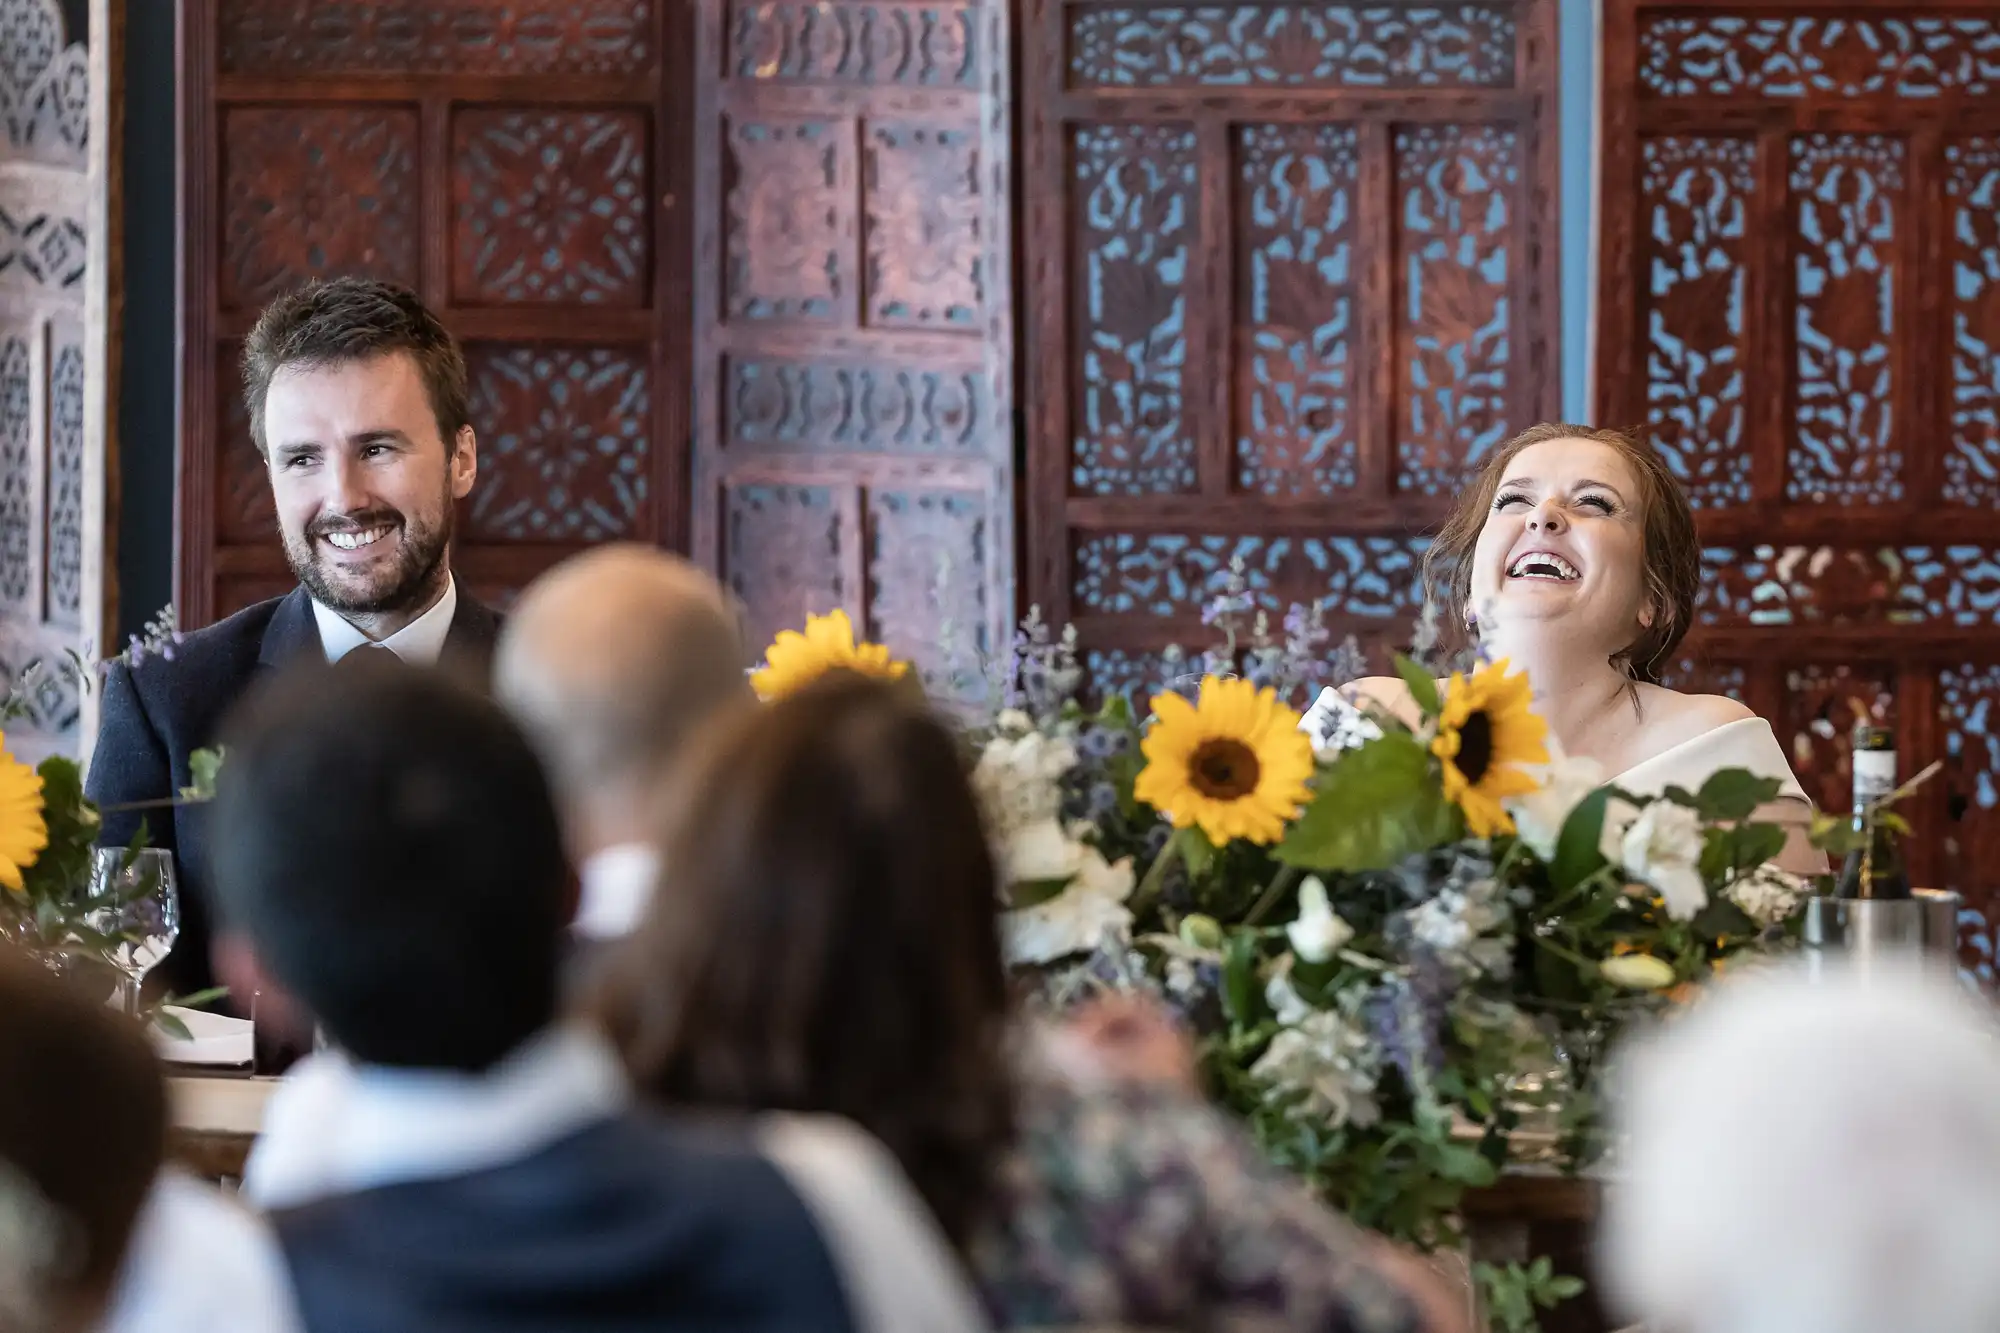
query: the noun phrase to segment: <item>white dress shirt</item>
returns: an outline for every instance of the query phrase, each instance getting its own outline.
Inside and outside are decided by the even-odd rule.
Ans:
[[[421,666],[434,666],[440,656],[454,618],[458,600],[454,576],[448,575],[446,588],[440,599],[413,622],[380,642],[379,646],[393,650],[404,662]],[[311,604],[327,662],[338,662],[350,652],[374,641],[337,612],[313,600]]]
[[[637,926],[649,906],[660,867],[659,852],[652,846],[641,842],[609,846],[585,859],[579,867],[580,901],[573,928],[578,935],[593,941],[608,942],[629,935]]]
[[[261,1135],[246,1164],[243,1194],[257,1206],[269,1209],[298,1206],[322,1198],[390,1185],[470,1173],[518,1160],[629,1105],[629,1090],[614,1051],[594,1032],[559,1026],[542,1032],[485,1074],[362,1065],[335,1049],[318,1052],[297,1064],[268,1102]]]
[[[170,1166],[159,1175],[141,1212],[101,1333],[297,1333],[302,1328],[285,1262],[266,1222],[217,1189]]]

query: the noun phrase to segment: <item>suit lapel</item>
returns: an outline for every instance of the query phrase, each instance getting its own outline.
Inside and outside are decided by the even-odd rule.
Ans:
[[[308,652],[323,657],[317,623],[314,617],[309,596],[303,587],[298,587],[285,597],[272,615],[263,635],[258,660],[259,666],[270,667],[281,666]]]
[[[499,633],[501,619],[495,611],[471,597],[461,583],[459,590],[457,607],[441,651],[440,665],[478,682],[483,688],[490,672],[491,661]]]

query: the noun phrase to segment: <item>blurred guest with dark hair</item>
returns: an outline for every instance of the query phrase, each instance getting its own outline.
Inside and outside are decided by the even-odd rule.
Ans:
[[[1188,1092],[1185,1053],[1121,1030],[1103,1034],[1124,1062],[1157,1075],[1085,1088],[1021,1048],[997,933],[995,869],[954,735],[900,690],[838,673],[771,706],[720,724],[678,778],[665,806],[663,880],[646,920],[605,964],[589,1007],[613,1038],[642,1090],[662,1106],[831,1112],[852,1119],[888,1144],[971,1269],[990,1312],[1002,1327],[1097,1325],[1381,1331],[1421,1328],[1441,1295],[1267,1162],[1235,1124]],[[1430,1327],[1457,1327],[1448,1311]]]
[[[658,869],[652,814],[660,785],[692,732],[721,710],[754,702],[745,674],[747,658],[734,609],[716,580],[682,559],[650,547],[617,543],[568,559],[536,580],[518,601],[500,640],[494,667],[495,694],[514,715],[544,760],[561,809],[568,846],[582,879],[575,933],[586,942],[601,942],[628,934],[644,912]]]
[[[385,282],[343,278],[306,284],[272,301],[246,340],[243,363],[245,401],[254,442],[266,466],[284,552],[299,585],[292,593],[249,607],[146,659],[114,662],[103,683],[101,730],[88,775],[89,794],[101,807],[166,801],[191,784],[190,755],[213,744],[226,711],[263,675],[296,661],[335,662],[377,652],[483,679],[500,619],[456,585],[450,565],[456,504],[469,494],[477,474],[476,436],[470,421],[465,362],[456,341],[413,292]],[[151,844],[176,853],[183,900],[181,937],[157,975],[183,995],[212,985],[204,809],[182,805],[172,810],[108,812],[100,835],[104,846],[129,843],[145,814]],[[231,1006],[247,1015],[251,997],[235,995]]]
[[[65,986],[29,959],[0,950],[0,1169],[0,1330],[12,1333],[63,1333],[95,1327],[113,1295],[137,1219],[165,1152],[166,1094],[157,1061],[135,1024]]]
[[[246,1173],[246,1193],[270,1213],[307,1328],[315,1333],[432,1330],[743,1329],[960,1328],[949,1302],[972,1308],[928,1233],[893,1230],[904,1184],[853,1130],[798,1120],[755,1126],[672,1124],[635,1112],[616,1055],[595,1032],[556,1022],[560,939],[575,903],[556,813],[536,755],[498,705],[391,659],[340,672],[293,675],[262,696],[235,724],[215,806],[215,885],[227,932],[217,954],[233,984],[253,986],[311,1015],[333,1047],[306,1060],[274,1095]],[[885,1215],[865,1255],[843,1248],[844,1205]],[[888,1287],[877,1270],[894,1273],[902,1290],[871,1306]]]

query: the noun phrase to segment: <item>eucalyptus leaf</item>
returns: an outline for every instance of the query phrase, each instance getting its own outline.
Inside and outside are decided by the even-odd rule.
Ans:
[[[191,1039],[191,1034],[184,1021],[177,1015],[169,1012],[163,1005],[153,1015],[152,1020],[155,1026],[172,1038],[177,1040],[186,1041]]]
[[[1410,691],[1413,701],[1425,717],[1436,717],[1441,710],[1441,701],[1435,677],[1419,663],[1404,655],[1398,653],[1394,659],[1395,669]]]
[[[1320,777],[1317,793],[1275,851],[1282,863],[1317,872],[1358,872],[1389,869],[1411,855],[1446,843],[1459,835],[1460,821],[1457,809],[1444,800],[1429,772],[1430,756],[1420,740],[1406,732],[1394,731],[1345,752]]]
[[[1726,769],[1714,773],[1704,784],[1693,802],[1703,819],[1717,821],[1739,821],[1749,819],[1759,807],[1777,798],[1782,784],[1776,779],[1757,776],[1744,769]]]
[[[1601,851],[1602,832],[1610,800],[1614,793],[1610,788],[1600,788],[1587,796],[1572,809],[1558,838],[1555,856],[1549,868],[1552,883],[1558,892],[1569,892],[1602,869],[1607,863]]]

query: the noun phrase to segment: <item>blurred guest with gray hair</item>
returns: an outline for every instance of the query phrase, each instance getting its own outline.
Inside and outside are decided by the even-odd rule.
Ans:
[[[1988,1006],[1942,976],[1910,969],[1862,974],[1844,969],[1815,981],[1792,967],[1772,967],[1724,986],[1630,1054],[1621,1077],[1619,1115],[1628,1145],[1619,1185],[1607,1192],[1599,1265],[1611,1294],[1651,1327],[1699,1333],[1985,1333],[2000,1324],[2000,1022]]]
[[[565,837],[582,881],[575,933],[587,942],[623,937],[643,914],[658,869],[653,823],[657,788],[690,734],[720,710],[754,701],[745,674],[747,658],[733,605],[714,579],[687,562],[654,548],[618,543],[561,562],[531,585],[513,610],[499,644],[495,667],[495,693],[528,735],[548,770],[563,818]]]

